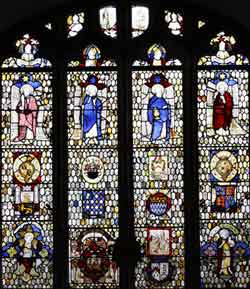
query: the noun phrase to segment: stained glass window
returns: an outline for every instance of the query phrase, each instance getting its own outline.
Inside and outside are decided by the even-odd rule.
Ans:
[[[2,283],[4,288],[53,288],[52,260],[53,252],[53,203],[52,138],[51,139],[53,102],[52,85],[52,75],[50,70],[39,72],[40,67],[51,66],[50,62],[43,58],[36,58],[39,41],[27,34],[15,44],[21,54],[21,58],[12,57],[4,61],[1,75],[2,89],[1,107],[2,121],[2,134],[1,138],[2,156],[1,208],[2,222],[2,231],[1,235],[2,245],[1,255],[2,259]],[[24,68],[28,67],[33,68],[30,72],[10,70],[14,67]]]
[[[80,72],[69,68],[67,75],[68,89],[68,140],[69,158],[68,162],[69,174],[69,191],[68,195],[69,213],[69,251],[70,283],[73,288],[99,288],[102,284],[108,288],[115,288],[119,282],[119,270],[112,257],[115,241],[119,236],[118,197],[118,134],[117,127],[118,123],[117,104],[117,68],[115,67],[111,70],[98,70],[99,65],[109,67],[110,62],[102,58],[100,49],[93,44],[84,49],[87,55],[83,66],[79,60]],[[84,70],[90,66],[92,70]]]
[[[201,282],[205,288],[224,287],[230,286],[230,288],[245,287],[249,279],[249,260],[250,256],[249,231],[250,223],[246,221],[249,217],[250,203],[248,195],[249,189],[249,88],[249,75],[248,68],[242,66],[249,63],[247,57],[234,53],[232,48],[236,41],[234,36],[221,32],[209,43],[217,47],[216,55],[202,57],[199,62],[198,81],[198,108],[199,164],[200,223],[201,263]],[[226,69],[222,66],[235,64],[234,68]]]
[[[0,58],[1,151],[1,190],[0,223],[1,229],[0,288],[17,289],[100,288],[119,289],[250,288],[250,274],[249,109],[249,55],[248,34],[237,33],[238,25],[221,17],[209,17],[208,12],[192,7],[180,7],[160,1],[129,2],[121,1],[107,3],[97,0],[74,3],[74,7],[62,8],[47,17],[20,26],[23,36],[10,31],[4,35]]]

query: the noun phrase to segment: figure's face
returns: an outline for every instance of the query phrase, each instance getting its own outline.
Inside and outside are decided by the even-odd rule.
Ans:
[[[231,162],[226,158],[222,159],[221,159],[217,162],[216,169],[220,176],[225,180],[226,180],[228,176],[229,176],[233,169],[233,166]]]
[[[97,94],[98,89],[97,88],[95,85],[88,85],[86,88],[86,94],[88,94],[90,96],[96,96]]]
[[[26,161],[20,165],[19,170],[20,174],[24,179],[27,182],[31,179],[34,173],[35,169],[33,165],[30,161]]]
[[[154,52],[154,59],[156,60],[160,60],[162,58],[162,54],[160,50],[161,49],[156,49]]]
[[[31,44],[26,44],[24,49],[25,51],[25,53],[30,54],[31,54],[32,48]]]
[[[224,229],[220,230],[219,234],[222,239],[224,240],[228,239],[228,238],[230,235],[229,231],[227,229]]]
[[[34,94],[34,90],[32,86],[28,84],[26,84],[22,86],[21,91],[21,92],[26,98],[32,96]]]
[[[96,58],[96,53],[97,53],[95,49],[93,49],[93,48],[89,50],[88,55],[88,59],[91,60],[95,60]]]
[[[26,233],[24,237],[25,242],[27,243],[31,243],[33,241],[34,237],[35,236],[31,233]]]
[[[224,94],[227,90],[227,84],[224,82],[220,82],[219,84],[218,82],[217,89],[220,94]]]
[[[153,94],[154,94],[158,97],[162,97],[164,93],[164,87],[160,84],[155,84],[154,86],[153,84],[152,90]]]

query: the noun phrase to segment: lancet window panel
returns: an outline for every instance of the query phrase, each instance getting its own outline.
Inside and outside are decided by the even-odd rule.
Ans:
[[[199,157],[199,182],[200,216],[201,283],[207,288],[218,286],[223,288],[230,285],[231,288],[246,287],[249,281],[249,240],[247,236],[249,229],[249,177],[249,77],[248,58],[243,55],[234,53],[232,48],[229,54],[229,49],[235,45],[236,41],[234,36],[220,32],[210,41],[210,45],[215,45],[217,49],[216,55],[202,57],[198,64],[203,65],[205,69],[198,68],[198,97],[197,101],[198,113]],[[224,65],[236,65],[231,69],[223,69]],[[207,71],[205,66],[211,67]]]
[[[69,186],[68,199],[69,221],[69,280],[71,287],[82,288],[98,288],[102,286],[109,288],[116,288],[119,283],[119,268],[112,255],[116,239],[119,237],[118,176],[119,163],[118,158],[118,121],[117,70],[114,61],[107,60],[102,56],[101,51],[97,46],[91,44],[83,49],[82,60],[74,62],[74,67],[80,66],[80,71],[70,71],[72,61],[67,72],[68,102],[68,150],[69,157],[68,164]],[[110,63],[115,67],[110,71],[98,71],[98,67],[109,67]]]
[[[52,88],[53,78],[51,71],[51,62],[45,58],[41,58],[36,55],[39,50],[39,41],[33,38],[29,34],[25,34],[21,39],[17,40],[16,45],[20,56],[7,58],[2,64],[1,81],[1,111],[2,123],[1,146],[1,218],[2,222],[1,239],[1,256],[2,288],[53,288],[53,253],[54,249],[53,238],[53,144],[52,140],[53,118],[53,92]],[[43,71],[39,71],[42,67]]]
[[[183,148],[183,104],[182,100],[183,92],[181,62],[177,59],[168,59],[166,48],[159,44],[155,44],[147,49],[147,59],[134,61],[132,73],[133,137],[133,169],[134,191],[135,235],[140,247],[141,258],[136,267],[135,272],[136,279],[135,284],[136,288],[150,288],[155,285],[162,288],[184,288],[184,218],[183,203],[184,199],[183,182],[183,175],[184,171],[183,160],[184,155]],[[140,71],[140,66],[147,66],[148,70]],[[172,70],[166,70],[166,66],[170,66]]]

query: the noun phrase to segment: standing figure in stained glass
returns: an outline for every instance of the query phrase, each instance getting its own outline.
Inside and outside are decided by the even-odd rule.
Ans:
[[[246,133],[241,127],[237,121],[239,114],[239,95],[238,82],[230,76],[230,74],[224,71],[216,73],[216,74],[214,79],[208,81],[207,86],[206,95],[203,99],[207,102],[207,123],[208,129],[207,133],[211,136],[215,134],[223,136],[230,135],[241,135]]]
[[[82,82],[80,85],[85,88],[85,93],[83,103],[82,116],[82,120],[83,138],[85,142],[89,142],[90,139],[95,139],[99,142],[102,138],[102,132],[101,123],[103,104],[101,99],[97,95],[99,90],[106,88],[104,84],[98,82],[98,78],[94,75],[89,75],[86,82]]]
[[[167,80],[163,74],[156,74],[151,76],[147,83],[145,85],[151,89],[152,95],[149,100],[147,110],[147,119],[151,126],[151,132],[150,141],[153,142],[164,139],[169,142],[170,136],[174,137],[174,92],[172,84]]]
[[[230,234],[228,230],[223,229],[223,230],[220,231],[219,238],[218,262],[219,270],[218,270],[220,275],[225,275],[225,276],[233,274],[231,268],[231,249],[234,245],[234,241],[230,238]]]
[[[228,133],[229,131],[230,126],[232,122],[233,99],[231,95],[228,91],[228,86],[226,82],[222,81],[220,81],[217,85],[216,87],[217,91],[214,101],[213,106],[213,127],[216,132],[218,131],[218,134],[222,134],[223,135]]]
[[[218,252],[217,255],[217,274],[222,277],[224,278],[228,278],[229,280],[233,274],[232,261],[233,249],[235,245],[235,242],[232,237],[235,233],[235,232],[239,233],[237,228],[229,224],[224,224],[215,227],[211,230],[210,234],[210,238],[215,240],[217,243]]]
[[[33,81],[31,75],[27,75],[18,81],[15,85],[20,91],[20,97],[18,102],[15,108],[15,110],[18,115],[18,135],[14,138],[14,142],[19,142],[23,140],[27,137],[27,131],[30,131],[33,135],[33,139],[37,138],[36,137],[37,124],[38,106],[36,99],[34,96],[34,90],[41,86],[41,83],[37,81]]]

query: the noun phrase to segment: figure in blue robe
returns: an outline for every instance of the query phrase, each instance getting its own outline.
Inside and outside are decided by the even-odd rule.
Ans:
[[[156,141],[161,136],[164,124],[166,124],[166,140],[167,142],[170,138],[170,134],[171,116],[171,110],[170,106],[167,102],[163,97],[158,97],[154,94],[150,99],[148,105],[148,120],[152,127],[151,135],[150,140],[152,141]]]
[[[98,142],[102,139],[101,122],[101,117],[103,106],[102,100],[98,98],[97,95],[98,90],[101,90],[105,88],[105,84],[100,83],[96,75],[89,75],[87,81],[79,84],[86,89],[86,93],[84,97],[83,104],[83,108],[81,116],[82,120],[81,120],[83,132],[83,139],[87,140],[85,139],[96,137]],[[93,89],[87,90],[91,88],[91,85]]]
[[[101,128],[101,115],[103,106],[101,100],[95,96],[93,96],[85,95],[84,99],[83,118],[83,136],[84,140],[86,137],[86,133],[90,132],[91,128],[92,130],[95,124],[96,125],[97,135],[97,140],[100,141],[102,137]]]

